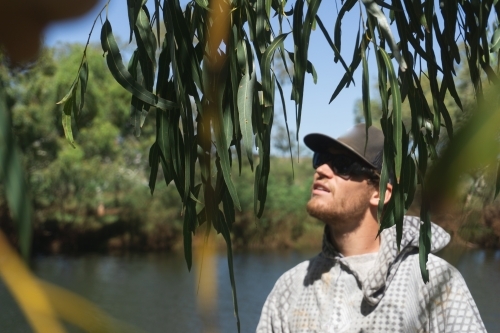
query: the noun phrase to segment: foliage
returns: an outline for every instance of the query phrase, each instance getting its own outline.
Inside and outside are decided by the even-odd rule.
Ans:
[[[89,60],[89,67],[95,69],[88,74],[94,84],[88,86],[85,105],[74,125],[75,149],[65,141],[62,129],[57,123],[61,121],[62,106],[54,103],[63,88],[71,83],[71,68],[79,65],[82,45],[60,45],[54,48],[43,50],[39,60],[25,69],[6,73],[10,82],[8,96],[16,139],[22,149],[29,186],[33,194],[34,210],[34,236],[35,250],[43,252],[58,251],[66,253],[101,250],[153,250],[177,247],[182,241],[182,228],[183,222],[181,201],[174,188],[162,182],[156,185],[154,197],[149,194],[149,169],[144,162],[144,153],[154,140],[155,133],[144,127],[140,139],[136,138],[128,116],[129,108],[125,94],[107,71],[96,47],[91,45],[86,50]],[[268,190],[269,196],[266,213],[257,224],[252,208],[253,204],[253,174],[246,160],[240,175],[234,178],[243,211],[237,212],[232,230],[232,240],[235,248],[290,247],[304,246],[310,234],[321,232],[321,226],[308,216],[303,205],[296,204],[306,201],[309,195],[312,171],[309,158],[304,158],[291,169],[290,159],[286,157],[289,147],[283,146],[285,158],[270,158],[270,164],[274,170],[281,170],[269,180]],[[277,132],[272,139],[288,142],[285,127],[279,123],[282,133]],[[163,179],[163,173],[159,170],[158,178]],[[87,244],[91,236],[93,244]]]

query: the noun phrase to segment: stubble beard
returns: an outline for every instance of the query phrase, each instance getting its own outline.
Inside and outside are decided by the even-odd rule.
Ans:
[[[345,225],[355,226],[351,222],[361,221],[366,212],[369,199],[368,194],[356,197],[341,197],[329,204],[323,201],[321,197],[311,197],[307,204],[306,209],[309,215],[320,220],[333,227],[342,227]]]

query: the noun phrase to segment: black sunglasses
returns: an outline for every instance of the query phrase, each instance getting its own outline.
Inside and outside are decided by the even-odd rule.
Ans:
[[[345,155],[337,154],[333,154],[325,152],[315,152],[313,156],[313,168],[316,169],[320,166],[324,164],[328,164],[335,174],[340,177],[347,180],[352,177],[366,176],[371,179],[376,180],[380,179],[378,174],[377,174],[375,169],[367,167],[363,165],[355,159]]]

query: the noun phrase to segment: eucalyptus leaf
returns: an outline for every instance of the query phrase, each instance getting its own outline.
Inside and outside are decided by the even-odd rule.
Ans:
[[[85,95],[87,87],[88,78],[89,74],[88,63],[85,56],[84,56],[80,70],[78,74],[79,78],[80,88],[80,101],[78,111],[77,113],[80,113],[83,108],[84,105]]]
[[[261,62],[261,66],[262,82],[264,98],[264,106],[273,106],[272,100],[273,100],[274,91],[271,86],[272,85],[272,81],[271,77],[272,75],[270,70],[271,66],[271,62],[275,51],[281,44],[285,40],[289,33],[285,33],[275,38],[274,40],[265,51],[262,56]]]
[[[159,148],[156,142],[151,146],[149,153],[149,165],[151,169],[150,171],[149,186],[151,194],[152,195],[153,195],[156,183],[160,159],[160,153]]]
[[[341,24],[344,16],[346,12],[350,11],[358,1],[356,0],[347,0],[343,5],[340,10],[337,16],[337,17],[334,30],[334,44],[336,47],[339,53],[340,53],[341,49],[341,35],[342,33],[341,28]],[[339,58],[336,54],[334,61],[337,62]]]
[[[106,60],[111,73],[118,83],[139,99],[152,106],[155,106],[163,110],[166,110],[178,107],[175,103],[156,96],[137,83],[123,65],[122,58],[112,32],[111,24],[106,19],[101,31],[101,44],[103,49],[106,54]]]
[[[500,27],[497,27],[494,32],[491,39],[491,46],[490,51],[491,53],[496,52],[500,50]]]
[[[392,114],[393,124],[393,138],[395,145],[395,172],[396,182],[399,183],[401,172],[402,162],[403,158],[402,143],[402,138],[403,134],[402,128],[401,101],[401,97],[398,80],[393,68],[392,63],[387,53],[380,47],[380,52],[383,59],[388,70],[388,74],[391,86],[391,93],[393,110]]]
[[[78,81],[71,91],[70,97],[65,102],[63,106],[62,121],[63,128],[65,136],[68,141],[73,148],[76,148],[72,128],[72,115],[74,108],[73,108],[76,103],[76,93],[78,85]]]
[[[427,263],[431,248],[431,225],[430,218],[427,205],[424,200],[421,210],[421,215],[420,217],[422,222],[420,226],[419,241],[419,261],[422,278],[425,283],[429,282],[429,273],[427,269]]]
[[[236,318],[237,324],[237,329],[240,333],[240,323],[238,307],[237,298],[237,293],[235,280],[234,273],[233,254],[232,249],[230,232],[230,228],[224,217],[223,213],[219,210],[218,215],[219,222],[221,226],[221,231],[226,243],[229,274],[230,276],[231,287],[233,298],[234,314]]]
[[[25,261],[29,261],[31,250],[33,227],[33,208],[31,203],[29,190],[23,162],[23,156],[16,142],[12,124],[7,106],[7,100],[3,83],[0,79],[0,182],[4,188],[6,201],[13,218],[16,224],[19,240],[19,247],[22,255]]]
[[[253,152],[252,154],[253,140],[252,115],[253,101],[255,78],[255,72],[253,72],[250,78],[248,74],[244,75],[240,82],[238,90],[238,102],[239,118],[240,128],[242,135],[243,143],[250,165],[253,171]]]
[[[152,31],[147,13],[147,7],[143,7],[139,12],[138,17],[137,15],[136,25],[134,29],[136,38],[138,43],[142,45],[150,61],[153,65],[153,70],[156,66],[156,46],[157,46],[153,31]]]
[[[316,20],[327,41],[334,52],[335,56],[339,59],[346,72],[346,74],[350,74],[350,71],[347,65],[341,55],[340,52],[335,45],[332,40],[325,27],[320,19],[318,15],[316,15]],[[355,84],[354,79],[352,76],[350,78],[353,83],[354,84]]]

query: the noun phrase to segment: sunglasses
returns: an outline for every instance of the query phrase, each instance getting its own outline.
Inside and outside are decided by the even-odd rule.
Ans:
[[[320,166],[324,164],[328,164],[335,174],[343,179],[347,180],[353,177],[366,176],[371,179],[378,180],[379,176],[373,168],[370,168],[363,165],[356,160],[348,156],[339,154],[333,154],[325,152],[315,152],[313,156],[313,168],[316,169]]]

